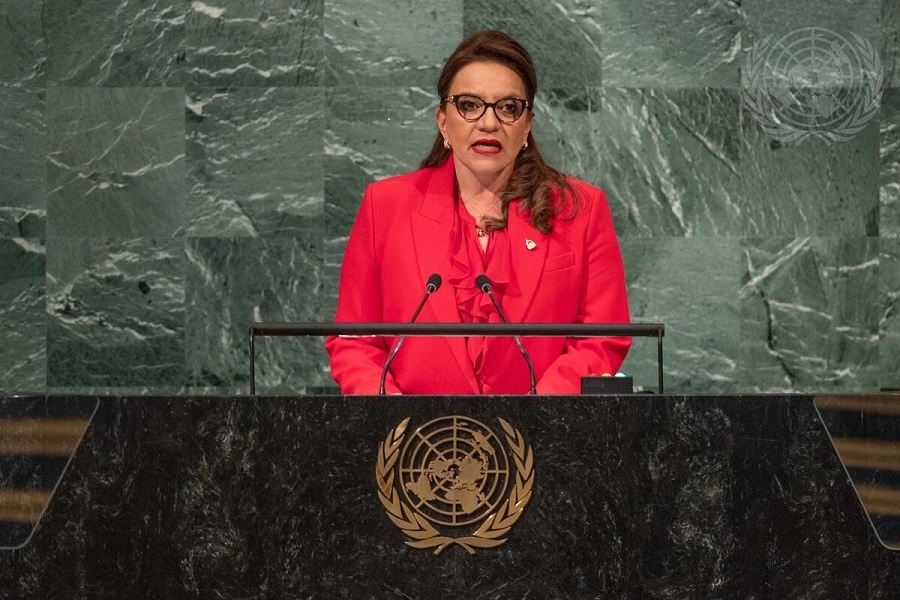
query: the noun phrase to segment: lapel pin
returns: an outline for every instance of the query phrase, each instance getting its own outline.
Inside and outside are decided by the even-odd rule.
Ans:
[[[537,246],[537,245],[534,241],[530,239],[526,239],[525,241],[525,245],[528,251],[534,250]]]

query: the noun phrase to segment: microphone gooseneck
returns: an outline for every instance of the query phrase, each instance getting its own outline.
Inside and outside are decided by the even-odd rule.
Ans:
[[[489,278],[484,274],[477,276],[475,281],[477,286],[481,289],[481,291],[487,294],[495,307],[504,323],[510,324],[507,317],[492,293],[492,284]],[[530,391],[531,395],[536,395],[535,371],[530,357],[516,335],[511,335],[512,338],[527,364],[529,370],[530,382]]]
[[[442,283],[442,279],[439,274],[435,273],[430,275],[426,283],[426,289],[425,293],[413,314],[410,323],[414,323],[430,295],[439,289]],[[397,340],[388,357],[382,370],[380,380],[379,395],[385,395],[385,386],[386,378],[390,365],[400,348],[406,337],[404,334]]]

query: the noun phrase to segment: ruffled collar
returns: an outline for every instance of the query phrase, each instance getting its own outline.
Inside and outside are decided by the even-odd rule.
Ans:
[[[466,323],[503,322],[488,296],[475,286],[475,278],[483,273],[491,279],[494,296],[499,302],[511,279],[511,268],[508,229],[496,230],[490,233],[490,238],[486,252],[482,252],[476,231],[476,223],[457,196],[455,202],[456,214],[451,231],[449,254],[450,271],[447,281],[454,288],[461,322]]]

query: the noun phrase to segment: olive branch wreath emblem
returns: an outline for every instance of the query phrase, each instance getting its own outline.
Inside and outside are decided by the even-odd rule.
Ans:
[[[474,554],[476,548],[487,548],[496,547],[506,542],[505,536],[522,515],[523,510],[531,498],[534,481],[533,451],[525,442],[520,432],[502,419],[497,418],[506,434],[506,440],[511,450],[517,471],[515,482],[507,498],[498,504],[497,509],[486,517],[474,532],[461,537],[452,537],[441,533],[422,516],[413,510],[401,497],[394,485],[394,470],[410,419],[406,418],[389,434],[379,447],[375,473],[379,499],[385,508],[389,519],[411,539],[405,544],[418,549],[435,549],[433,554],[438,554],[445,548],[454,544],[461,545],[469,554]]]

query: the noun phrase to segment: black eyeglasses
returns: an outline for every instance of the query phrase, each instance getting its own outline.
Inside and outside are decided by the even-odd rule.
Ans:
[[[460,94],[447,97],[443,101],[453,103],[461,117],[470,122],[476,121],[484,115],[488,107],[492,108],[498,120],[506,124],[512,124],[520,118],[526,109],[530,109],[532,105],[526,100],[515,97],[508,97],[502,98],[492,103],[487,102],[478,96],[469,94]]]

